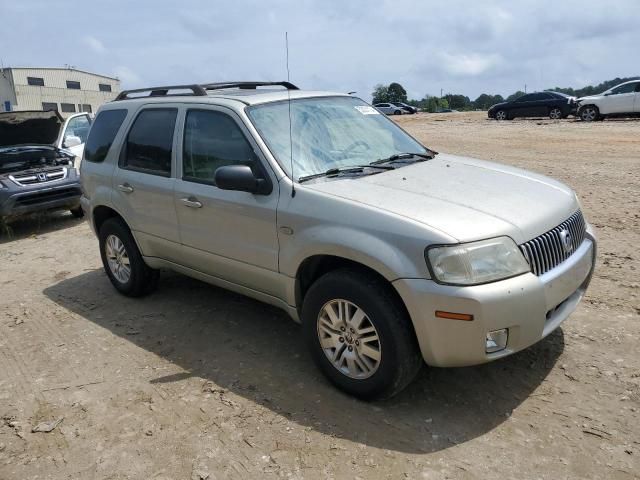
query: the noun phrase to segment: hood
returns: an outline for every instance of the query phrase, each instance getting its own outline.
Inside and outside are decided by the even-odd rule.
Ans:
[[[495,104],[488,108],[490,109],[487,110],[493,110],[500,107],[503,107],[509,104],[511,102],[502,102]]]
[[[605,92],[604,92],[601,94],[591,95],[577,98],[575,102],[591,101],[599,99],[603,97]]]
[[[30,145],[54,145],[57,140],[64,121],[58,112],[54,111],[19,111],[17,112],[10,112],[0,113],[0,147],[29,144]]]
[[[573,191],[563,184],[552,179],[516,168],[469,158],[440,154],[435,159],[364,177],[347,178],[310,184],[305,187],[384,210],[408,218],[444,232],[461,242],[489,238],[502,235],[509,235],[518,243],[523,243],[553,228],[565,220],[580,207]]]

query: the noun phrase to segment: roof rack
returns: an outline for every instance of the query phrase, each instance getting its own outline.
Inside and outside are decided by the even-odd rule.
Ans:
[[[153,87],[128,90],[122,90],[114,100],[115,101],[144,97],[146,95],[130,96],[134,94],[149,92],[145,97],[167,96],[207,96],[207,90],[216,90],[236,88],[243,89],[255,89],[262,86],[280,86],[284,87],[288,90],[299,90],[298,86],[286,81],[273,82],[247,81],[240,82],[226,82],[202,84],[180,85]],[[168,93],[173,90],[191,90],[192,93]]]
[[[207,90],[212,90],[236,88],[243,89],[255,89],[262,86],[280,86],[284,87],[288,90],[299,90],[299,87],[287,81],[264,82],[258,81],[243,81],[239,82],[224,82],[204,84],[201,86]]]
[[[123,100],[133,98],[138,98],[143,96],[130,97],[131,94],[149,92],[147,96],[151,97],[160,96],[183,96],[187,95],[198,96],[206,96],[207,94],[205,89],[200,85],[193,84],[191,85],[179,85],[154,87],[126,90],[121,91],[114,100],[115,101]],[[191,94],[180,93],[172,94],[168,92],[172,90],[192,90]]]

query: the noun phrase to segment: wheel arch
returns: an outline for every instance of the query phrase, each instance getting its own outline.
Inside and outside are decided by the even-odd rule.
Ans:
[[[121,214],[111,207],[103,205],[99,205],[93,208],[91,218],[96,234],[99,234],[101,226],[103,225],[105,221],[111,218],[119,218],[130,229],[125,219]]]
[[[300,314],[302,306],[306,294],[313,283],[326,273],[340,269],[351,269],[359,271],[375,277],[387,286],[391,295],[398,301],[398,305],[402,307],[409,319],[409,313],[400,295],[389,280],[381,273],[373,268],[357,261],[336,255],[322,254],[318,254],[306,258],[300,264],[297,269],[295,277],[295,298],[296,308]]]

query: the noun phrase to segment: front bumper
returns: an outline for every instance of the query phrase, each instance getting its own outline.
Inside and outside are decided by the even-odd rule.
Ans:
[[[574,311],[589,285],[595,264],[596,240],[589,230],[586,238],[572,256],[552,270],[538,277],[530,272],[510,279],[483,285],[463,287],[440,285],[427,279],[399,279],[392,283],[402,298],[412,319],[422,354],[427,365],[442,367],[467,366],[488,362],[514,353],[530,346],[550,334]],[[507,348],[494,353],[486,353],[486,332],[509,328]],[[466,321],[437,318],[434,312],[439,311],[473,314],[473,321]]]
[[[78,176],[74,175],[64,180],[50,182],[40,185],[36,184],[27,186],[10,186],[0,190],[0,216],[5,217],[22,215],[39,211],[58,209],[70,209],[78,207],[80,204],[81,188]]]

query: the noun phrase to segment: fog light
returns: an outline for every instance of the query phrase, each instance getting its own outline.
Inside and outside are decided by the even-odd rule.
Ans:
[[[508,329],[501,329],[499,330],[491,331],[486,334],[486,347],[485,349],[486,353],[493,353],[505,349],[507,344],[508,336]]]

